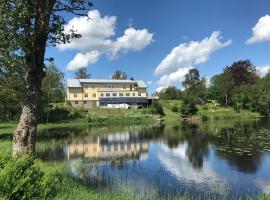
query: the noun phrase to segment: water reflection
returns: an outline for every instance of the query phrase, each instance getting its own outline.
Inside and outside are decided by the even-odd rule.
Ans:
[[[72,159],[80,157],[81,158],[86,158],[98,161],[106,161],[114,159],[129,159],[127,158],[137,159],[143,154],[147,154],[149,145],[149,141],[145,139],[141,139],[137,134],[132,134],[128,132],[116,132],[118,133],[101,136],[93,137],[89,136],[78,138],[73,139],[68,145],[68,159]]]
[[[268,122],[260,121],[248,122],[218,121],[214,123],[209,122],[196,125],[180,124],[176,126],[135,126],[121,127],[117,126],[107,127],[84,127],[73,129],[60,129],[48,130],[48,137],[39,138],[38,149],[38,155],[44,160],[69,160],[72,174],[89,184],[102,187],[120,187],[125,189],[128,185],[128,191],[133,190],[136,194],[143,190],[152,197],[175,196],[183,194],[194,195],[199,195],[205,199],[209,199],[209,192],[212,198],[228,197],[235,198],[244,195],[256,195],[262,192],[269,192],[270,178],[269,168],[270,164],[270,128]],[[63,138],[51,136],[62,131]],[[144,195],[139,197],[146,198]]]

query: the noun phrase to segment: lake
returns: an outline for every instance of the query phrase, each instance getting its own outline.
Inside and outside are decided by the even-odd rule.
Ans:
[[[240,121],[229,120],[225,121],[212,121],[194,125],[184,123],[172,126],[168,126],[159,124],[123,126],[124,125],[94,127],[88,126],[78,126],[55,128],[44,131],[44,137],[38,139],[37,154],[43,160],[65,162],[68,166],[71,175],[93,188],[125,191],[130,192],[138,199],[155,198],[168,199],[184,195],[201,199],[222,199],[226,198],[235,199],[242,197],[259,195],[263,193],[270,193],[270,121],[266,120],[252,121]]]

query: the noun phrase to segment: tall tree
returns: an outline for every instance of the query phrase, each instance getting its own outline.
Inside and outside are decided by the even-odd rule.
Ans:
[[[128,75],[124,72],[120,70],[116,70],[112,76],[112,79],[122,80],[126,80],[128,77]]]
[[[54,63],[51,63],[47,66],[46,71],[46,76],[43,81],[42,83],[42,87],[43,103],[56,103],[63,102],[65,97],[65,91],[63,82],[64,74],[60,71],[59,71]]]
[[[185,75],[185,79],[182,83],[182,84],[185,88],[188,96],[192,96],[193,98],[202,97],[205,95],[206,91],[206,80],[203,76],[201,79],[199,71],[197,68],[192,68],[194,69],[190,69],[188,73]]]
[[[224,71],[225,72],[231,73],[232,76],[234,80],[234,85],[237,86],[243,85],[254,84],[259,78],[256,68],[250,60],[242,60],[235,62],[231,65],[226,67]]]
[[[91,74],[88,74],[88,73],[86,68],[82,68],[78,69],[78,70],[75,74],[76,78],[79,79],[90,79],[91,78]]]
[[[44,59],[46,46],[55,45],[62,42],[66,43],[73,39],[81,36],[74,30],[70,30],[67,34],[64,30],[63,26],[65,23],[63,12],[67,12],[73,14],[81,16],[87,16],[84,12],[92,6],[91,2],[87,0],[83,1],[79,0],[1,0],[0,3],[0,63],[1,67],[11,68],[16,66],[22,68],[24,73],[25,91],[24,99],[22,103],[22,113],[18,124],[13,136],[13,155],[27,154],[31,154],[35,152],[35,142],[37,127],[38,110],[41,98],[41,89],[42,81],[45,75],[44,70]]]
[[[217,75],[213,76],[211,80],[210,92],[212,97],[218,100],[223,104],[228,105],[230,96],[234,87],[234,79],[231,72],[227,71],[224,71],[224,73]]]

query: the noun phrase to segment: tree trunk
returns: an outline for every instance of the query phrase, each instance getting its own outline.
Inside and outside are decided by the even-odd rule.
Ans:
[[[31,46],[26,53],[25,58],[25,69],[26,73],[25,78],[26,90],[25,99],[23,103],[23,107],[19,122],[13,136],[13,156],[28,154],[35,154],[35,144],[37,127],[37,123],[40,100],[41,100],[41,86],[44,75],[43,69],[44,65],[44,60],[46,45],[47,40],[49,31],[49,22],[53,7],[55,3],[55,0],[43,0],[37,2],[34,30],[31,36],[32,41]]]
[[[37,124],[39,104],[41,100],[41,87],[43,76],[42,66],[40,70],[29,70],[26,74],[25,78],[26,88],[26,96],[23,105],[22,111],[19,122],[13,136],[13,154],[14,156],[26,154],[35,154],[35,142],[36,138]],[[28,65],[35,65],[35,63],[28,63]],[[28,69],[33,69],[32,67],[28,67]],[[35,67],[36,69],[40,67]]]

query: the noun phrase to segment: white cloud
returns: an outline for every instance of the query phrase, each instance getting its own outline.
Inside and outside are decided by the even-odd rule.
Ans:
[[[264,65],[266,66],[257,67],[257,70],[259,74],[261,77],[265,76],[269,71],[270,73],[270,65]]]
[[[91,51],[96,50],[103,51],[111,47],[112,42],[109,38],[115,35],[116,16],[108,16],[102,17],[98,10],[93,11],[89,11],[88,14],[89,18],[83,16],[79,17],[75,17],[72,19],[65,25],[64,30],[67,34],[70,30],[74,30],[78,33],[81,34],[81,38],[73,39],[70,43],[57,45],[60,50],[74,49],[82,51]]]
[[[154,82],[150,80],[151,81],[147,81],[147,85],[149,86]]]
[[[71,60],[67,66],[67,69],[70,70],[76,70],[81,68],[85,68],[90,64],[96,63],[100,56],[100,52],[98,51],[92,51],[84,54],[80,53],[79,53]]]
[[[177,71],[169,74],[163,75],[160,79],[157,84],[162,87],[167,87],[175,85],[175,84],[180,83],[183,81],[184,81],[185,76],[192,67],[190,66],[191,67],[186,67],[178,69]]]
[[[168,54],[156,68],[155,73],[156,75],[160,75],[169,74],[178,70],[178,69],[206,62],[209,58],[211,54],[215,52],[217,50],[227,46],[231,44],[231,40],[229,40],[225,42],[224,43],[220,41],[222,38],[220,34],[221,33],[216,31],[211,34],[211,36],[204,39],[200,41],[192,41],[188,43],[184,43],[174,48],[173,49],[170,54]]]
[[[153,40],[153,34],[148,32],[149,31],[145,29],[141,30],[136,30],[133,28],[129,28],[127,29],[126,29],[123,36],[118,38],[117,39],[114,43],[114,46],[112,54],[115,55],[122,51],[122,52],[126,52],[129,50],[135,51],[139,51],[143,49],[150,44]]]
[[[157,87],[156,90],[158,92],[162,91],[165,87],[160,86],[162,87]]]
[[[81,16],[82,17],[75,17],[72,19],[65,25],[64,30],[67,34],[71,30],[76,30],[77,33],[81,34],[81,38],[74,39],[69,43],[65,44],[61,44],[57,46],[60,50],[78,50],[82,53],[77,54],[73,59],[68,65],[68,69],[77,69],[82,67],[86,67],[90,64],[94,62],[91,62],[90,54],[93,52],[98,52],[99,55],[94,58],[95,62],[103,55],[106,55],[110,57],[114,57],[121,53],[125,53],[129,51],[139,51],[143,49],[152,43],[153,39],[153,33],[150,33],[147,29],[137,30],[131,27],[125,30],[123,36],[115,38],[116,20],[118,19],[114,16],[106,16],[102,17],[99,11],[95,10],[88,13],[89,18]],[[83,65],[79,62],[76,64],[75,60],[78,61],[78,59],[84,57]],[[86,56],[82,56],[83,53]],[[87,59],[90,62],[86,62]]]
[[[251,44],[264,41],[270,41],[270,16],[268,15],[264,15],[266,16],[261,17],[258,21],[256,25],[252,28],[252,33],[253,33],[252,37],[247,40],[246,43],[247,44]]]

